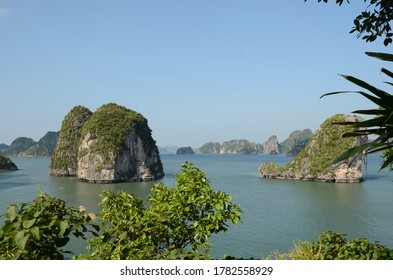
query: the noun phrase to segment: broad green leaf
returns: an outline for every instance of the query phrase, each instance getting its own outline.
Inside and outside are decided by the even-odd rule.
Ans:
[[[64,234],[69,225],[68,221],[62,221],[60,224],[60,230],[59,234],[62,235]]]
[[[25,235],[27,236],[24,236],[20,238],[16,241],[17,247],[22,250],[25,250],[26,245],[29,237],[29,235]]]
[[[26,229],[31,227],[35,224],[36,220],[37,219],[31,219],[33,220],[28,220],[23,222],[23,228],[24,228]]]
[[[16,205],[10,205],[7,209],[6,213],[6,217],[10,220],[12,221],[16,218],[17,214],[16,209]]]
[[[120,242],[121,241],[127,238],[127,234],[128,236],[127,232],[123,232],[119,237]]]
[[[31,230],[32,237],[37,240],[41,239],[40,238],[40,231],[39,227],[35,226],[37,227],[33,227]]]
[[[20,239],[24,237],[25,231],[26,230],[20,230],[22,231],[18,231],[15,236],[15,242],[16,242]]]

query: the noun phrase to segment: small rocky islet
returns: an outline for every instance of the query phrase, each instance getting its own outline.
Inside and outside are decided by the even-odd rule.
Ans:
[[[344,183],[355,183],[363,181],[362,169],[363,155],[357,155],[335,164],[332,164],[343,152],[351,148],[367,142],[367,136],[343,138],[343,134],[352,130],[348,127],[343,125],[335,124],[342,122],[354,122],[363,120],[359,117],[341,114],[337,114],[327,119],[320,127],[308,142],[305,149],[295,156],[289,163],[284,166],[280,166],[273,162],[263,163],[259,168],[259,172],[263,178],[276,179],[286,179],[312,181]]]
[[[18,170],[18,167],[16,165],[10,158],[0,155],[0,172],[3,171],[14,171]]]

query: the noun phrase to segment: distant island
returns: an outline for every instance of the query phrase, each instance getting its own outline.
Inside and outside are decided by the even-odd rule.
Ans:
[[[304,149],[306,145],[313,133],[309,128],[302,130],[296,130],[290,134],[286,140],[280,143],[274,134],[262,144],[249,141],[245,139],[239,139],[224,141],[222,144],[218,142],[207,142],[199,148],[184,147],[172,146],[158,147],[160,155],[169,154],[176,155],[192,154],[191,149],[194,153],[201,154],[237,154],[246,155],[267,154],[274,155],[285,154],[289,156],[294,156]],[[52,157],[56,144],[60,132],[49,131],[37,142],[30,138],[26,137],[18,137],[10,145],[0,144],[0,154],[12,157]],[[90,117],[92,112],[86,113]],[[75,164],[71,170],[75,170]],[[69,145],[68,149],[73,149]],[[78,138],[78,135],[73,136]]]
[[[240,154],[244,155],[267,154],[273,155],[286,154],[290,156],[294,156],[304,149],[307,143],[314,133],[309,129],[305,129],[303,130],[296,130],[290,134],[288,138],[280,144],[278,141],[277,136],[274,135],[270,137],[263,144],[251,142],[245,139],[225,141],[221,144],[218,142],[208,142],[197,149],[197,154]]]
[[[194,150],[190,147],[182,147],[178,149],[177,148],[176,154],[179,155],[191,155],[195,154]]]
[[[10,158],[3,156],[0,155],[0,171],[13,171],[18,170],[17,166],[15,164]]]
[[[59,132],[53,132],[48,132],[37,142],[30,138],[26,137],[18,137],[12,142],[10,146],[3,144],[0,145],[1,153],[7,156],[16,157],[50,157],[52,154],[55,146]]]
[[[367,141],[367,137],[343,138],[342,135],[351,130],[346,126],[334,124],[340,122],[348,122],[359,121],[360,117],[337,114],[325,121],[318,130],[308,142],[305,149],[296,155],[291,162],[284,166],[280,166],[273,162],[265,163],[259,167],[259,171],[262,177],[274,179],[289,179],[311,181],[347,183],[361,182],[363,180],[361,167],[363,158],[362,156],[355,156],[347,160],[333,165],[332,162],[345,151],[351,148]]]
[[[50,164],[50,176],[72,176],[84,181],[95,183],[109,183],[156,180],[164,176],[163,168],[156,143],[153,138],[146,118],[137,112],[114,103],[110,103],[100,107],[94,113],[82,106],[75,106],[64,118]]]

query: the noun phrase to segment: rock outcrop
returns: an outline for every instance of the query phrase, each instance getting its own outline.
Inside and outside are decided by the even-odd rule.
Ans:
[[[279,144],[276,135],[273,135],[264,143],[263,148],[263,153],[265,154],[276,155],[281,153]]]
[[[92,114],[90,110],[82,106],[76,106],[64,117],[61,128],[53,154],[51,158],[50,169],[50,175],[55,176],[67,176],[73,177],[77,175],[78,165],[77,157],[78,155],[78,146],[81,135],[82,127]]]
[[[242,139],[240,140],[235,140],[227,141],[223,142],[223,143],[220,149],[219,154],[240,154],[244,155],[248,154],[248,155],[252,154],[256,154],[260,152],[261,148],[261,146],[255,143],[249,142],[248,140]]]
[[[19,137],[15,139],[7,149],[3,150],[4,154],[11,156],[20,157],[50,157],[52,154],[56,143],[58,132],[48,132],[37,142],[30,138],[26,137]]]
[[[3,143],[4,144],[0,144],[0,153],[7,151],[9,148],[9,146]]]
[[[101,107],[91,115],[86,108],[78,106],[69,113],[64,120],[60,134],[52,160],[50,174],[57,176],[75,176],[84,181],[99,183],[107,183],[156,180],[164,176],[163,170],[157,146],[151,135],[151,131],[146,120],[141,114],[113,103]]]
[[[10,158],[3,156],[0,155],[0,171],[13,171],[18,170],[17,166],[15,164]]]
[[[363,159],[362,155],[353,157],[347,160],[332,165],[332,163],[337,157],[350,148],[358,145],[367,141],[367,137],[343,138],[342,135],[351,130],[346,126],[333,124],[339,122],[352,122],[362,120],[358,117],[339,114],[326,120],[309,141],[305,149],[295,156],[292,161],[285,166],[281,167],[274,163],[266,163],[261,165],[259,169],[261,176],[265,178],[284,179],[289,179],[326,182],[349,183],[359,182],[363,181],[362,170],[361,168]]]
[[[36,143],[33,139],[26,137],[18,137],[12,142],[9,148],[5,153],[6,155],[11,156],[19,156],[19,154],[25,151],[29,148],[35,145]]]
[[[234,140],[226,141],[221,144],[217,142],[209,142],[205,144],[197,150],[197,153],[202,154],[222,154],[220,155],[228,154],[232,154],[253,155],[261,152],[263,148],[261,144],[254,143],[244,139],[239,140]]]
[[[50,131],[46,133],[38,142],[39,145],[45,147],[48,153],[47,157],[48,156],[50,156],[53,154],[56,144],[59,133],[59,132]]]
[[[197,153],[202,154],[217,154],[219,153],[221,148],[221,144],[218,142],[210,142],[206,143],[197,150]]]
[[[313,134],[311,130],[309,129],[305,129],[301,131],[300,130],[296,130],[289,135],[289,136],[284,142],[280,143],[280,147],[281,153],[286,154],[289,156],[294,156],[296,155],[305,148],[307,143],[311,138]]]
[[[190,147],[182,147],[178,149],[177,148],[176,154],[179,155],[193,155],[195,154],[194,150]]]

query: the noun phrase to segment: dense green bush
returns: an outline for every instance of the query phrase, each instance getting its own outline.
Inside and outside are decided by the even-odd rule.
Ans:
[[[97,215],[101,223],[101,228],[92,221],[96,219],[94,213],[87,214],[84,208],[67,207],[64,201],[40,192],[39,196],[30,203],[12,204],[0,218],[5,220],[0,230],[0,259],[44,260],[49,259],[64,259],[66,254],[73,254],[63,249],[70,240],[71,235],[85,239],[93,234],[93,238],[89,239],[89,253],[75,258],[80,259],[102,259],[106,260],[143,259],[210,259],[209,251],[213,245],[209,242],[210,235],[229,230],[228,222],[236,223],[240,221],[241,208],[233,203],[231,196],[220,191],[215,191],[210,187],[210,183],[203,172],[189,163],[185,163],[181,173],[176,176],[176,186],[171,188],[159,183],[154,185],[148,199],[148,206],[143,200],[123,191],[115,192],[105,191],[101,194],[102,200],[100,204],[101,212]],[[393,260],[393,250],[376,242],[373,243],[363,237],[348,241],[345,234],[327,231],[318,236],[317,241],[310,242],[298,241],[287,255],[277,253],[268,258],[273,259],[316,260]],[[227,255],[224,259],[239,259]]]
[[[66,253],[70,254],[73,253],[62,249],[69,241],[71,233],[77,237],[85,238],[85,233],[90,232],[96,235],[99,228],[95,225],[89,225],[90,221],[94,218],[94,214],[87,214],[82,208],[78,209],[66,206],[64,201],[50,196],[44,193],[40,192],[38,197],[29,203],[13,204],[8,207],[5,214],[1,216],[6,218],[4,223],[0,230],[0,259],[44,260],[49,259],[64,259]]]
[[[210,187],[210,183],[203,172],[189,163],[185,163],[181,173],[176,176],[176,187],[171,188],[161,183],[155,184],[148,198],[148,207],[143,200],[123,191],[116,192],[106,191],[102,192],[101,211],[98,215],[102,228],[91,222],[95,218],[95,214],[87,214],[83,208],[78,209],[67,207],[64,201],[42,193],[32,202],[10,205],[3,217],[7,218],[0,230],[0,259],[64,259],[66,253],[72,253],[62,249],[69,242],[71,233],[77,237],[86,238],[86,232],[97,236],[89,239],[91,254],[79,256],[78,259],[209,259],[209,249],[213,246],[209,241],[210,235],[228,230],[228,222],[236,223],[240,221],[240,208],[232,202],[232,198],[223,192],[214,190]]]
[[[231,202],[232,198],[228,195],[220,191],[214,191],[210,186],[209,181],[203,172],[189,163],[182,165],[182,172],[176,176],[176,187],[172,188],[168,187],[162,183],[155,184],[148,198],[149,206],[145,206],[142,200],[126,192],[120,192],[114,193],[107,191],[102,194],[101,211],[99,217],[102,221],[102,236],[90,240],[91,255],[83,256],[81,258],[94,259],[204,259],[209,258],[209,250],[212,245],[208,240],[211,235],[228,229],[228,221],[235,223],[240,221],[241,208]]]
[[[318,236],[317,241],[311,242],[306,242],[300,241],[295,244],[294,248],[287,256],[288,258],[296,260],[393,260],[393,250],[376,242],[371,242],[365,238],[358,238],[351,241],[348,241],[345,234],[330,231],[326,231]]]

